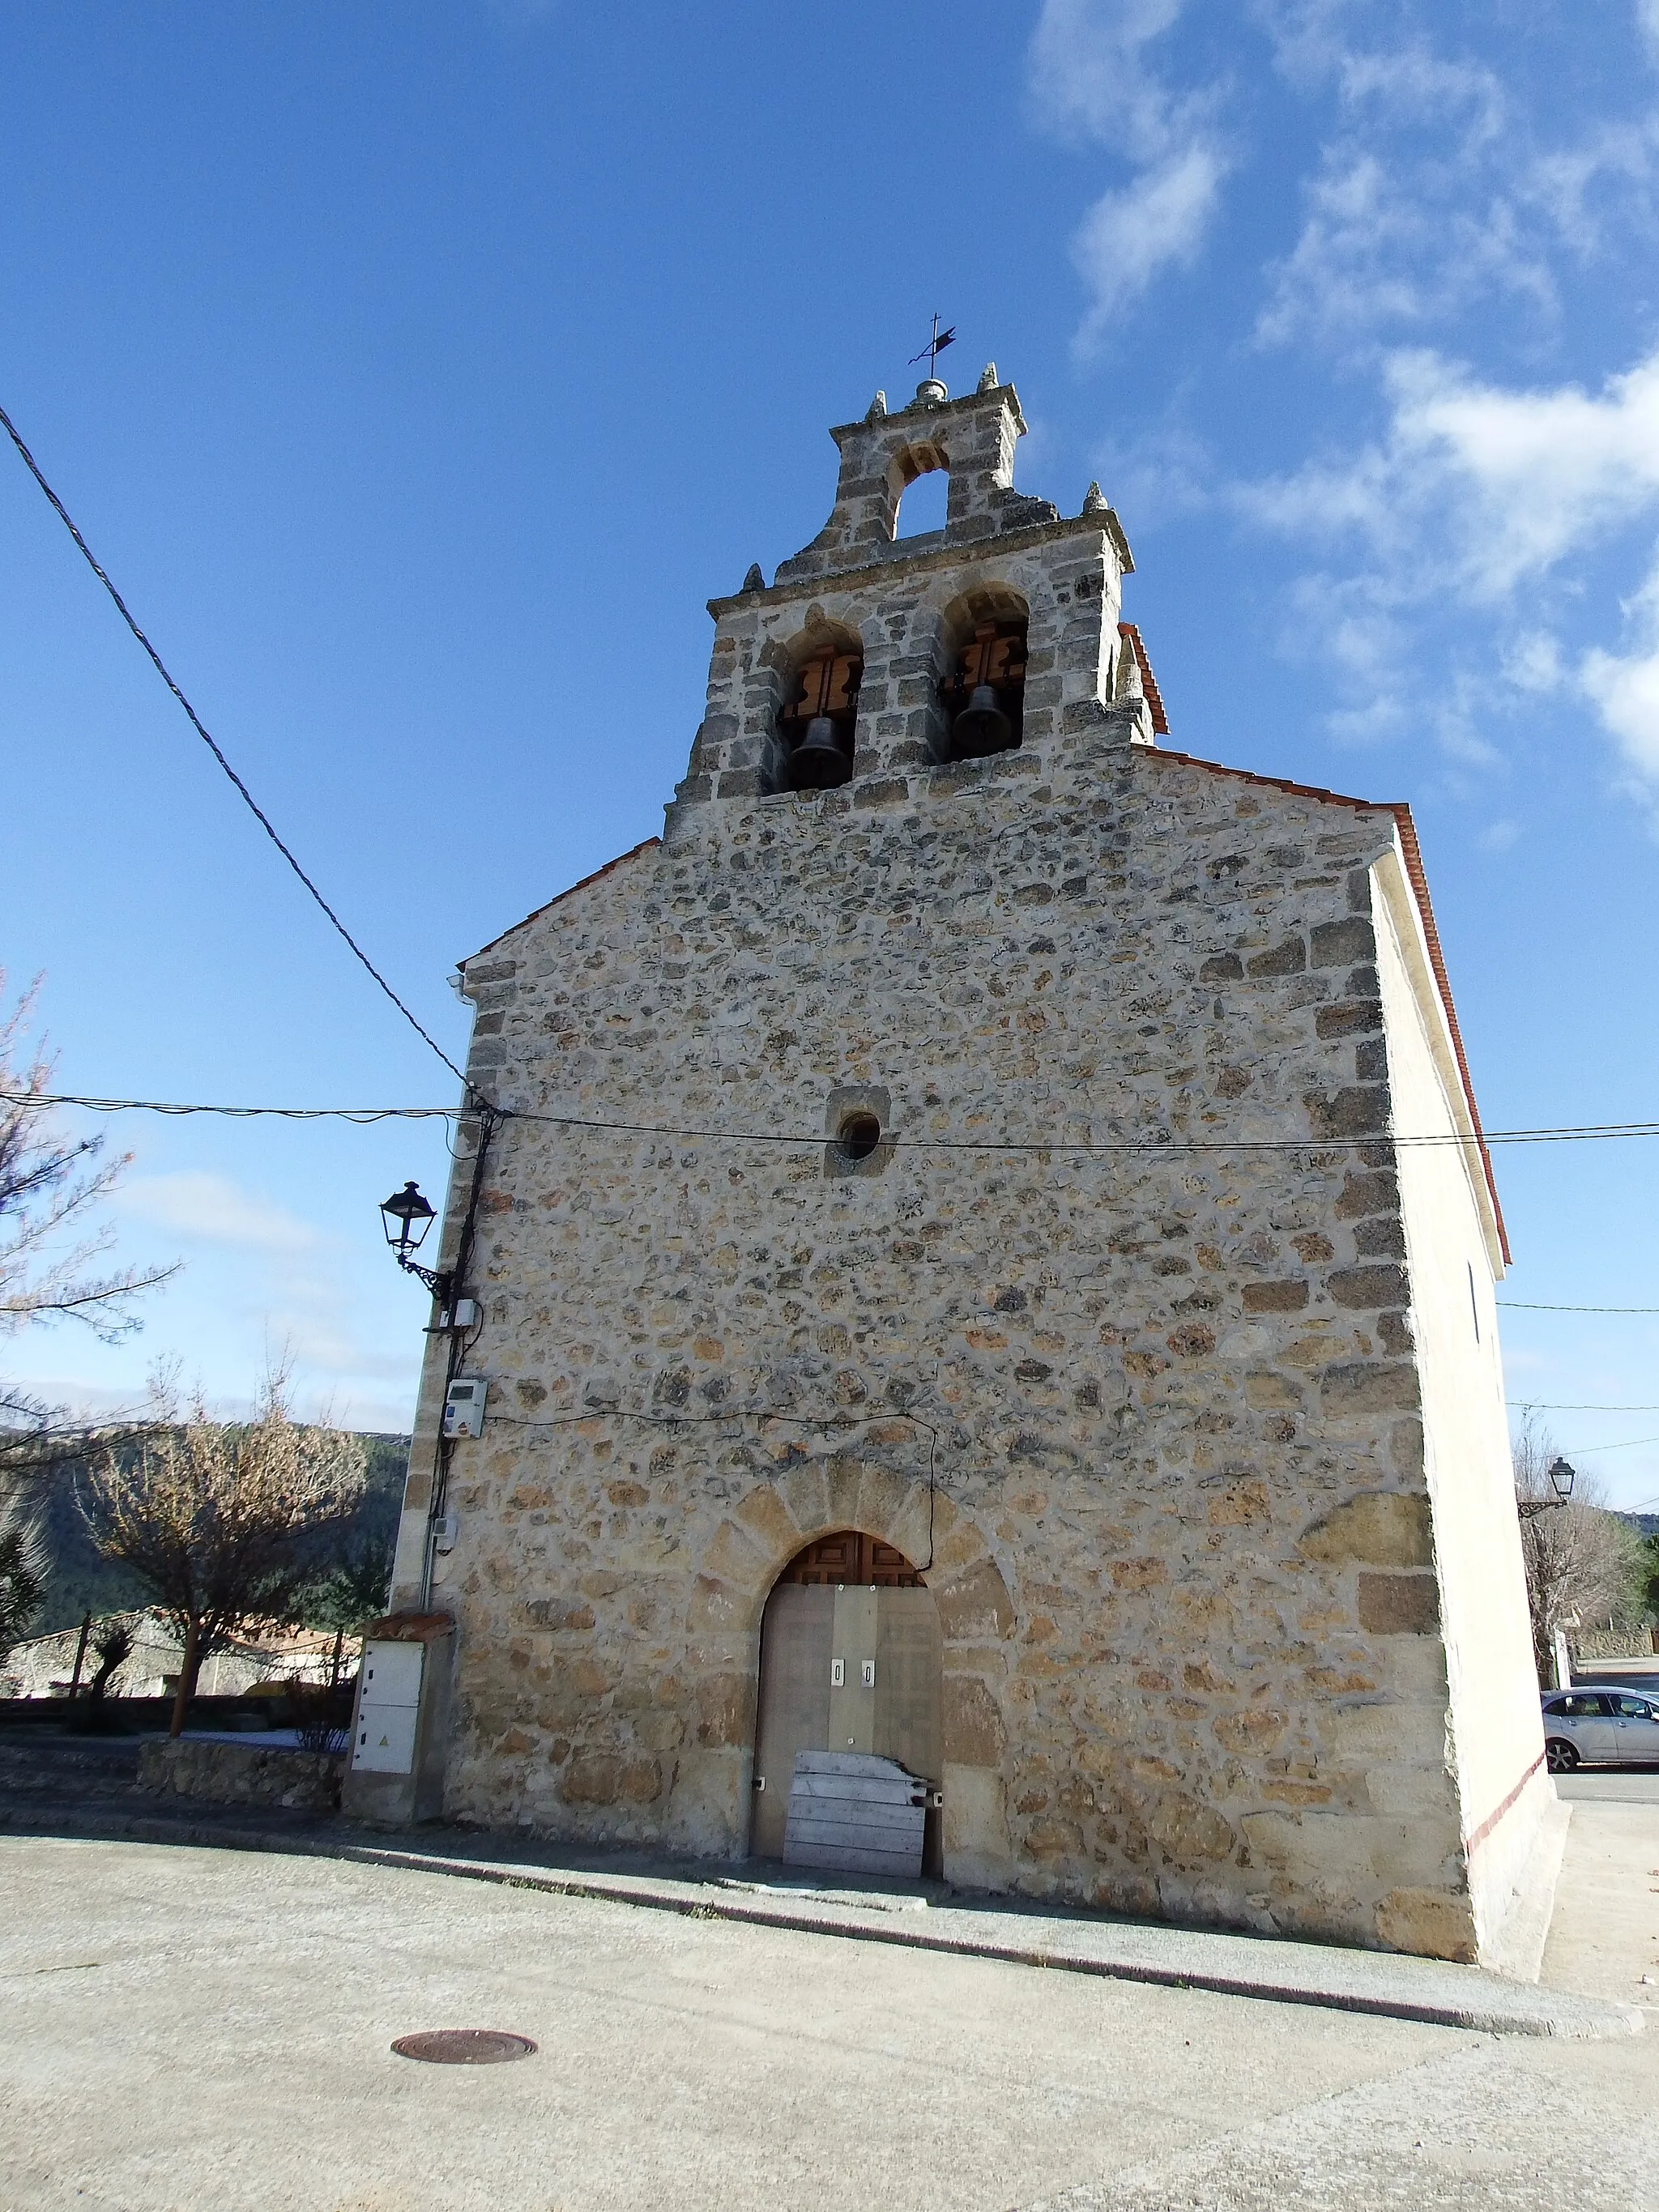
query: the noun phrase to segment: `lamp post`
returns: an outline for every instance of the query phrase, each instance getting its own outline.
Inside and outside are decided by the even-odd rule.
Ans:
[[[430,1269],[416,1262],[411,1255],[422,1244],[436,1214],[412,1179],[380,1206],[386,1237],[399,1267],[422,1281],[443,1306],[449,1304],[452,1279],[449,1271]]]
[[[1562,1457],[1558,1456],[1550,1465],[1547,1474],[1555,1495],[1547,1498],[1519,1499],[1516,1507],[1518,1519],[1524,1521],[1535,1517],[1541,1513],[1565,1506],[1570,1500],[1576,1479],[1576,1469]]]

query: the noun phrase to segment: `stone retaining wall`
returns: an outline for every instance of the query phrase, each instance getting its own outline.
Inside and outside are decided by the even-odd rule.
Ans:
[[[1659,1630],[1644,1627],[1623,1631],[1581,1631],[1570,1633],[1568,1639],[1569,1651],[1576,1668],[1589,1662],[1651,1657],[1659,1649]]]
[[[326,1814],[338,1810],[344,1756],[185,1738],[148,1741],[141,1748],[137,1780],[141,1790],[222,1804],[276,1807]]]

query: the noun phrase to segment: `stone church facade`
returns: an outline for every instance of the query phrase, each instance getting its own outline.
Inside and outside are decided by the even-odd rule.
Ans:
[[[1409,812],[1223,767],[1173,749],[1139,636],[1120,619],[1129,546],[1097,491],[1074,518],[1012,489],[1019,401],[992,369],[966,398],[927,384],[910,406],[836,428],[841,476],[830,521],[803,553],[716,601],[707,711],[664,830],[466,961],[473,1084],[506,1111],[485,1162],[467,1283],[483,1313],[465,1363],[489,1389],[483,1435],[455,1443],[441,1499],[429,1474],[447,1371],[437,1338],[423,1385],[393,1601],[457,1622],[445,1805],[457,1818],[732,1859],[775,1844],[778,1775],[763,1776],[767,1670],[784,1666],[780,1585],[881,1572],[927,1595],[919,1680],[935,1747],[933,1864],[959,1885],[1458,1958],[1498,1957],[1550,1805],[1514,1510],[1493,1295],[1504,1238]],[[895,537],[905,485],[936,468],[950,476],[943,532]],[[472,1179],[464,1152],[444,1225],[453,1261]],[[436,1508],[454,1516],[453,1549],[430,1547]]]

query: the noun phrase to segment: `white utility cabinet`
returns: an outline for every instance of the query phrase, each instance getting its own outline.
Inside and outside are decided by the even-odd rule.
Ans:
[[[419,1642],[369,1640],[365,1645],[351,1765],[356,1771],[410,1774],[413,1768],[425,1649]]]

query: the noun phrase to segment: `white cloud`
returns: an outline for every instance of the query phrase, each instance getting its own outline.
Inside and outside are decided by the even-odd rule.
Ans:
[[[1511,641],[1503,656],[1501,665],[1504,680],[1515,690],[1524,694],[1544,695],[1559,690],[1565,676],[1560,641],[1549,631],[1534,630],[1520,639]]]
[[[1508,291],[1553,313],[1556,291],[1545,259],[1527,243],[1516,210],[1500,195],[1488,194],[1462,208],[1375,147],[1348,144],[1328,150],[1323,173],[1304,189],[1309,213],[1295,247],[1273,273],[1272,290],[1258,319],[1257,337],[1266,343],[1285,343],[1307,331],[1344,341],[1393,325],[1421,326],[1451,313],[1481,292]]]
[[[1177,96],[1149,64],[1146,50],[1176,24],[1185,0],[1044,0],[1030,54],[1030,94],[1040,123],[1063,136],[1102,143],[1127,156],[1136,173],[1096,200],[1073,240],[1073,258],[1088,289],[1089,304],[1079,343],[1090,348],[1165,269],[1194,261],[1218,208],[1230,159],[1214,125],[1218,90],[1206,86]]]
[[[1107,143],[1124,142],[1137,159],[1152,159],[1165,149],[1171,126],[1171,98],[1161,82],[1144,67],[1145,49],[1175,26],[1186,0],[1044,0],[1030,55],[1030,88],[1042,119],[1053,129]]]
[[[210,1171],[180,1171],[136,1178],[118,1191],[114,1202],[124,1213],[186,1240],[289,1255],[314,1248],[321,1239],[312,1225],[263,1200],[246,1193],[229,1177]]]
[[[1431,352],[1394,355],[1384,370],[1393,413],[1385,439],[1340,460],[1316,462],[1288,477],[1252,487],[1242,496],[1255,515],[1279,529],[1330,538],[1358,533],[1403,551],[1402,525],[1411,526],[1410,558],[1421,561],[1425,540],[1444,535],[1441,562],[1474,599],[1495,601],[1647,508],[1659,495],[1659,352],[1607,381],[1596,396],[1571,385],[1539,391],[1511,391],[1481,382]]]
[[[1407,0],[1253,0],[1281,76],[1305,102],[1330,105],[1317,163],[1303,184],[1304,221],[1295,244],[1276,262],[1257,337],[1269,344],[1315,337],[1345,346],[1431,328],[1437,320],[1505,297],[1538,319],[1561,316],[1555,265],[1564,246],[1580,265],[1638,239],[1650,245],[1656,225],[1651,187],[1659,144],[1650,82],[1638,70],[1629,89],[1614,74],[1589,104],[1561,98],[1558,69],[1528,70],[1528,25],[1515,25],[1495,67],[1473,50],[1483,26]],[[1643,21],[1651,32],[1659,17],[1659,0],[1643,0]]]
[[[1396,434],[1403,456],[1447,478],[1462,491],[1465,570],[1482,594],[1497,596],[1645,508],[1659,492],[1659,352],[1626,373],[1609,379],[1598,397],[1571,385],[1541,392],[1508,392],[1469,380],[1427,356],[1408,357],[1395,368]]]
[[[1164,163],[1142,172],[1127,187],[1105,194],[1087,214],[1073,245],[1073,261],[1088,286],[1093,301],[1080,335],[1085,344],[1097,337],[1124,306],[1141,294],[1166,264],[1189,264],[1195,258],[1217,204],[1225,166],[1213,146],[1194,143]]]
[[[1492,823],[1480,834],[1477,842],[1483,850],[1494,853],[1506,852],[1512,848],[1522,834],[1521,825],[1512,818],[1502,818]]]
[[[1656,553],[1654,565],[1643,586],[1625,607],[1634,635],[1634,651],[1622,656],[1594,647],[1583,657],[1580,672],[1584,687],[1597,705],[1604,726],[1615,738],[1634,775],[1646,785],[1659,785],[1659,556]]]
[[[1437,600],[1486,611],[1508,634],[1493,641],[1497,674],[1518,696],[1559,690],[1568,675],[1559,638],[1541,624],[1515,630],[1516,598],[1629,525],[1659,511],[1659,350],[1590,392],[1574,384],[1534,391],[1503,389],[1427,352],[1395,355],[1386,366],[1391,416],[1385,436],[1346,458],[1318,461],[1285,477],[1242,489],[1237,498],[1255,520],[1280,532],[1333,544],[1358,539],[1368,562],[1354,575],[1304,579],[1297,599],[1355,706],[1340,709],[1334,727],[1360,715],[1376,725],[1375,689],[1395,648],[1402,611]],[[1659,791],[1659,554],[1650,575],[1624,606],[1630,645],[1622,653],[1595,647],[1579,656],[1576,673],[1638,788]],[[1475,733],[1468,687],[1441,707],[1438,726],[1448,749],[1470,762],[1493,756]]]

